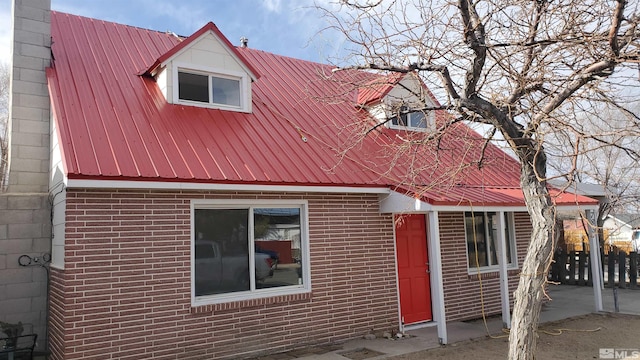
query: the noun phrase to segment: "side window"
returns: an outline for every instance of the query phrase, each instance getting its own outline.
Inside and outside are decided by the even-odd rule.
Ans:
[[[492,212],[485,213],[481,212],[465,212],[465,227],[466,243],[468,259],[468,267],[470,271],[476,269],[484,270],[497,269],[498,265],[498,213]],[[513,224],[510,216],[505,212],[504,225],[505,223],[506,249],[507,262],[510,267],[516,266],[514,261],[515,239],[513,233]]]
[[[485,223],[485,218],[483,213],[465,213],[465,224],[467,244],[468,262],[469,268],[473,268],[477,266],[481,267],[485,267],[489,265],[489,258],[488,243],[486,238]]]
[[[310,285],[304,280],[308,270],[306,227],[304,212],[306,208],[302,205],[244,206],[240,205],[220,206],[205,204],[194,205],[193,216],[193,287],[196,300],[215,302],[229,301],[307,291]]]

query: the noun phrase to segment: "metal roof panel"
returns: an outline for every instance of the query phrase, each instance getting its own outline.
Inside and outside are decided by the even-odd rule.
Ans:
[[[357,125],[369,121],[369,126],[376,124],[365,111],[354,105],[359,93],[353,85],[371,81],[373,74],[354,70],[333,72],[330,66],[277,55],[255,49],[230,47],[261,77],[252,84],[252,114],[167,103],[153,79],[139,73],[175,50],[181,40],[169,34],[52,11],[53,63],[47,74],[66,173],[71,178],[107,179],[267,184],[388,187],[406,186],[433,203],[453,204],[462,202],[520,204],[523,196],[493,188],[519,189],[519,164],[491,143],[484,150],[485,159],[481,167],[474,166],[482,153],[483,141],[479,135],[462,124],[457,124],[442,139],[438,148],[427,146],[410,146],[411,140],[418,141],[429,133],[409,132],[381,127],[366,136]],[[437,122],[445,121],[447,115],[439,112]],[[483,192],[473,187],[484,187]]]

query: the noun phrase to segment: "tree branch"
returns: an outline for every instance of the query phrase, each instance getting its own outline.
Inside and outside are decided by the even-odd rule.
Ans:
[[[475,8],[474,3],[469,0],[460,0],[458,4],[464,27],[464,40],[474,54],[473,61],[473,65],[466,71],[465,92],[465,97],[469,98],[473,96],[477,93],[477,85],[483,70],[486,58],[486,53],[485,30],[483,25]]]
[[[608,38],[610,47],[614,57],[618,57],[620,54],[620,50],[618,42],[618,33],[620,29],[623,20],[624,14],[624,10],[626,6],[627,2],[626,0],[617,0],[617,4],[616,8],[612,17],[612,23],[610,29]]]
[[[378,70],[399,73],[407,73],[417,71],[435,72],[440,75],[444,87],[451,98],[456,99],[461,98],[455,89],[454,83],[446,66],[423,63],[414,63],[406,67],[400,67],[389,65],[382,65],[372,64],[342,67],[337,67],[331,70],[334,72],[354,69],[357,70]]]

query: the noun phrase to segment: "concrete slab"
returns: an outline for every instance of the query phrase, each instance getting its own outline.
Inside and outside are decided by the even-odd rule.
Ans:
[[[541,314],[541,322],[547,322],[590,313],[595,312],[594,293],[592,287],[582,286],[560,285],[550,285],[548,294],[551,299],[544,304]],[[619,312],[640,315],[640,289],[616,289],[619,308]],[[613,288],[605,288],[602,290],[603,300],[603,307],[605,312],[615,312],[615,298]]]
[[[342,344],[340,349],[321,354],[316,354],[295,358],[299,360],[350,360],[340,354],[346,351],[364,348],[374,350],[385,354],[368,358],[366,360],[380,360],[395,356],[433,348],[439,347],[437,331],[435,325],[415,330],[408,331],[409,338],[393,340],[378,338],[373,340],[359,339],[350,340]],[[541,314],[541,323],[555,321],[567,318],[591,313],[595,311],[593,288],[584,286],[550,285],[548,292],[550,299],[543,306]],[[489,317],[485,325],[483,319],[466,322],[453,322],[447,324],[449,342],[449,346],[461,341],[485,337],[489,333],[493,335],[506,335],[502,330],[502,322],[500,317]],[[640,315],[640,290],[624,289],[617,289],[617,295],[620,312]],[[603,301],[605,312],[615,312],[613,289],[605,288],[603,292]],[[279,359],[276,355],[274,359]]]

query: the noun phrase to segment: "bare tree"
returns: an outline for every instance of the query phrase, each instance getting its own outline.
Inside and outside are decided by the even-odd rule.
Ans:
[[[550,1],[546,0],[432,1],[410,0],[343,0],[338,4],[325,6],[321,9],[331,22],[330,28],[340,31],[349,44],[349,53],[339,69],[365,69],[382,73],[417,73],[441,100],[438,106],[427,110],[447,110],[451,115],[451,121],[440,122],[436,132],[445,133],[455,130],[457,122],[477,123],[489,127],[485,140],[502,140],[520,162],[520,183],[533,226],[530,242],[515,295],[509,353],[509,359],[534,359],[537,328],[547,275],[555,240],[556,208],[547,186],[547,162],[565,161],[568,165],[560,175],[574,180],[582,157],[598,149],[612,148],[623,153],[637,165],[640,155],[627,141],[638,136],[640,118],[626,109],[633,94],[636,67],[640,60],[640,16],[637,2],[588,0]],[[617,108],[626,115],[622,118],[603,120],[602,108]],[[419,142],[408,140],[413,146],[441,139],[439,134],[430,134]],[[586,126],[583,119],[597,119],[592,126]]]
[[[10,80],[9,65],[0,62],[0,193],[6,190],[8,176],[7,172],[8,168],[8,135],[9,127],[8,129],[9,111],[9,84]]]
[[[590,127],[589,133],[602,134],[601,137],[608,137],[608,143],[625,144],[623,148],[611,146],[603,146],[592,139],[584,139],[580,144],[570,144],[571,147],[579,146],[581,156],[575,157],[569,152],[570,156],[562,157],[566,151],[560,150],[554,161],[549,163],[551,173],[563,175],[569,187],[573,187],[570,182],[575,181],[582,183],[594,183],[602,186],[605,198],[601,200],[595,224],[589,224],[597,229],[602,245],[605,238],[603,226],[607,215],[615,214],[638,213],[638,206],[640,202],[640,170],[635,159],[627,153],[630,149],[632,154],[640,152],[640,146],[634,138],[630,137],[633,133],[624,132],[606,135],[604,129],[611,128],[611,123],[615,124],[619,122],[633,122],[634,114],[640,114],[639,104],[637,102],[630,107],[631,113],[617,109],[597,109],[599,116],[584,115],[581,122],[583,127]],[[559,143],[555,146],[562,149]],[[621,127],[617,124],[614,128]],[[588,219],[583,219],[586,224]]]

